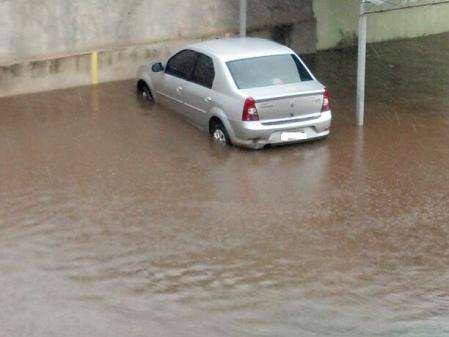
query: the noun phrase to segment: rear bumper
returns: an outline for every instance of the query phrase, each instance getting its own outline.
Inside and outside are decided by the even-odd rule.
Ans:
[[[282,141],[281,136],[282,132],[302,131],[306,133],[306,138],[301,141],[306,141],[324,137],[329,135],[332,117],[331,111],[321,113],[321,116],[315,119],[282,124],[270,125],[265,125],[258,121],[256,122],[230,121],[231,128],[230,133],[233,144],[244,147],[259,149],[269,144],[285,144],[299,141]]]

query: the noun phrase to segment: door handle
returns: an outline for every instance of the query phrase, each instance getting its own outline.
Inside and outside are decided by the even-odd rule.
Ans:
[[[184,90],[183,89],[181,86],[179,87],[175,90],[179,93],[180,93]]]
[[[212,101],[213,101],[211,97],[208,97],[203,100],[207,103],[212,103]]]

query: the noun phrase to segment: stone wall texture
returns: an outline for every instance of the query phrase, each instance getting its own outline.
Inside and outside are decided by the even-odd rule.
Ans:
[[[211,38],[236,35],[239,25],[239,0],[0,0],[0,96],[90,84],[89,53],[99,52],[99,82],[133,78],[138,65],[146,60],[166,57],[172,50],[188,42]],[[248,26],[250,34],[275,39],[305,53],[314,51],[316,43],[316,22],[313,12],[313,0],[248,0]]]

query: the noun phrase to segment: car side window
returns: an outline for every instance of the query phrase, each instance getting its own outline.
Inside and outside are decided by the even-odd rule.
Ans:
[[[198,54],[191,50],[183,50],[172,57],[167,63],[165,73],[184,79],[188,80],[191,76],[194,69],[195,63]]]
[[[301,81],[312,81],[313,79],[309,72],[307,70],[302,63],[296,56],[292,54],[292,57],[294,60],[298,70],[298,72],[300,76]]]
[[[198,54],[198,58],[191,80],[193,82],[210,89],[212,88],[215,75],[214,65],[213,61],[210,57],[203,54]]]

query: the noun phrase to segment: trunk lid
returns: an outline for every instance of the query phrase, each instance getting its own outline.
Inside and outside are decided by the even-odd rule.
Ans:
[[[315,114],[320,115],[323,101],[324,86],[316,81],[308,81],[299,83],[284,85],[266,87],[241,90],[244,94],[254,98],[258,112],[260,120],[269,120],[304,117]]]

